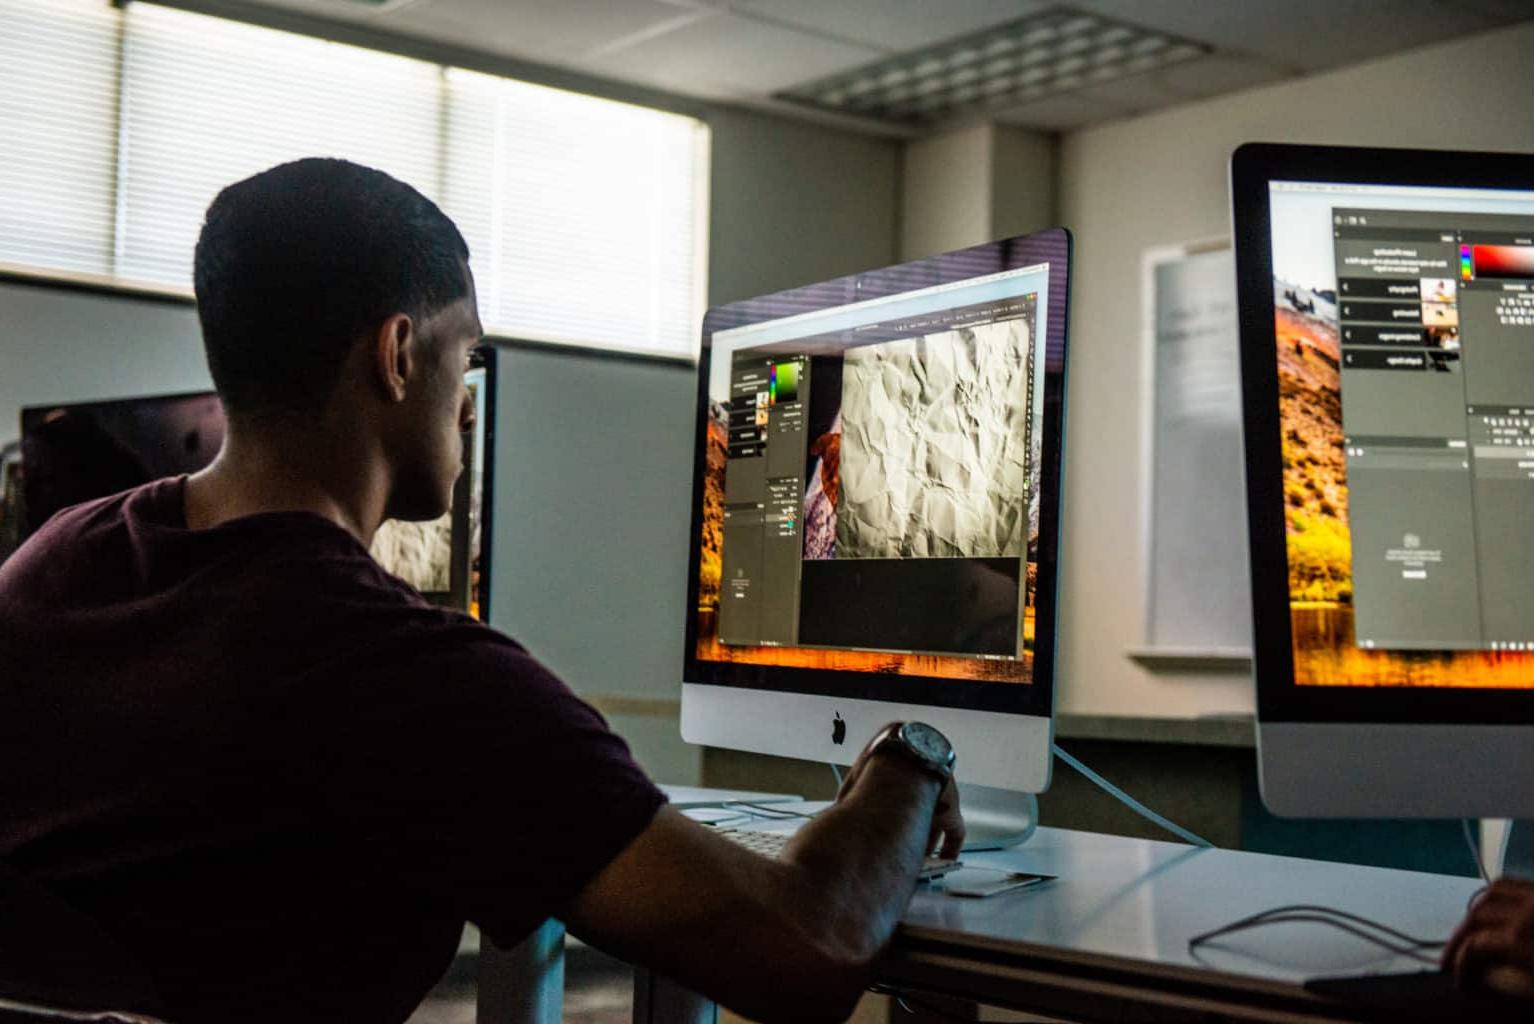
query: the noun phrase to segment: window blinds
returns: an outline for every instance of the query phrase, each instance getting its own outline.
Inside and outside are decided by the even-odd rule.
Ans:
[[[699,185],[707,151],[702,128],[692,119],[467,71],[450,70],[447,77],[452,109],[468,115],[450,120],[447,141],[450,165],[476,171],[449,172],[448,203],[462,223],[476,223],[475,263],[492,271],[481,275],[482,318],[488,323],[515,323],[527,337],[552,340],[571,335],[598,340],[609,346],[643,352],[692,352],[702,301]],[[496,188],[489,204],[473,208],[479,188],[472,175],[485,167]]]
[[[127,6],[123,80],[122,215],[125,236],[116,273],[126,278],[183,286],[190,282],[192,252],[207,207],[220,188],[271,166],[306,156],[336,156],[378,168],[431,195],[435,190],[440,68],[424,62],[142,3]]]
[[[704,293],[707,129],[694,119],[136,1],[120,11],[99,0],[0,0],[0,137],[15,141],[0,164],[0,262],[108,275],[119,280],[190,289],[192,252],[206,206],[221,187],[275,164],[304,156],[336,156],[377,167],[419,188],[454,218],[470,244],[484,325],[496,335],[692,358]]]
[[[0,262],[98,275],[111,273],[114,230],[119,14],[100,0],[0,0],[0,203]]]

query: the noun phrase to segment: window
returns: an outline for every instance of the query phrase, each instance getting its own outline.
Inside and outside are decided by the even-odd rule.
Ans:
[[[437,135],[441,70],[433,64],[141,3],[127,5],[123,76],[123,146],[119,162],[123,179],[120,215],[125,232],[115,273],[125,278],[181,286],[190,281],[192,252],[206,208],[221,187],[273,165],[306,156],[340,156],[384,171],[431,195],[437,194]]]
[[[453,159],[446,190],[447,207],[460,223],[477,223],[480,237],[469,239],[479,267],[482,318],[487,323],[516,323],[527,337],[556,340],[569,333],[620,348],[656,352],[693,350],[703,294],[699,190],[706,153],[703,134],[693,119],[457,69],[447,72],[451,110],[465,114],[450,120],[447,140]],[[490,209],[475,197],[490,194]],[[496,186],[485,191],[480,174]]]
[[[704,193],[708,130],[691,118],[144,3],[115,9],[102,0],[0,0],[0,134],[17,142],[0,171],[0,262],[37,270],[83,273],[189,291],[192,254],[204,210],[221,186],[301,155],[339,156],[382,169],[434,198],[454,218],[470,243],[483,321],[491,334],[692,358],[704,299]]]
[[[116,75],[120,14],[104,3],[82,0],[43,3],[38,0],[0,0],[0,139],[5,140],[5,157],[0,162],[0,261],[78,273],[111,274],[114,230],[117,99]]]

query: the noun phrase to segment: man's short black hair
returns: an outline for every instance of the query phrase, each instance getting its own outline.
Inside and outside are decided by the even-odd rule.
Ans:
[[[230,415],[319,411],[329,401],[353,343],[397,311],[424,319],[468,294],[467,245],[457,227],[428,197],[384,173],[343,160],[314,158],[282,164],[224,188],[209,207],[196,248],[194,278],[197,303],[211,375]]]

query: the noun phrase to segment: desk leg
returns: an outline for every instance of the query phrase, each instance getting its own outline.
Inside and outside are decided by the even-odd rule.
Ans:
[[[632,1024],[719,1024],[718,1006],[710,1000],[642,967],[636,966],[635,975]]]
[[[550,919],[521,944],[509,950],[496,948],[482,935],[478,961],[477,1024],[561,1024],[564,986],[564,928],[561,922]]]

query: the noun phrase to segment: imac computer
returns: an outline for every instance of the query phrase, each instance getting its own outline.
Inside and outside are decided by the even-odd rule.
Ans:
[[[20,532],[23,539],[55,513],[71,505],[114,494],[163,477],[197,472],[212,462],[222,446],[226,420],[217,394],[205,392],[23,408],[21,418]],[[488,621],[489,582],[488,577],[494,434],[495,350],[485,345],[475,351],[465,378],[476,408],[475,428],[464,436],[464,468],[455,485],[451,510],[434,522],[386,521],[375,536],[371,552],[385,569],[414,586],[429,601],[468,612],[481,621]]]
[[[1371,817],[1534,817],[1534,156],[1252,144],[1235,151],[1231,172],[1238,280],[1261,788],[1266,805],[1280,815]]]
[[[1023,810],[1050,782],[1058,533],[1070,235],[1051,230],[713,308],[703,321],[681,732],[688,742],[846,764],[888,720],[923,720],[953,741],[969,820],[977,841],[995,845],[1026,834]]]
[[[223,445],[226,421],[217,394],[205,392],[27,407],[21,410],[20,516],[22,541],[62,509],[129,489],[162,477],[194,473],[211,463]]]

